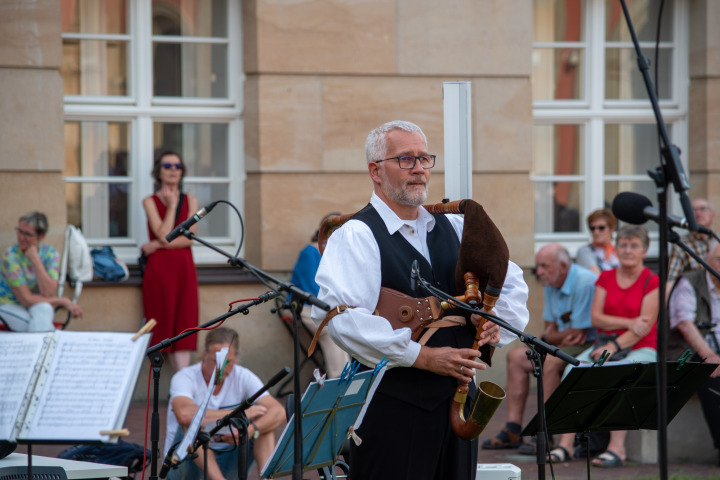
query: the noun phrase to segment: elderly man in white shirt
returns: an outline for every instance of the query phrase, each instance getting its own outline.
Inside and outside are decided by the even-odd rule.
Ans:
[[[369,133],[366,143],[367,166],[375,188],[369,205],[333,233],[328,242],[316,278],[320,291],[318,297],[332,307],[344,305],[353,307],[333,317],[329,324],[330,334],[337,344],[366,366],[373,367],[385,356],[389,367],[358,432],[363,444],[351,448],[351,471],[355,478],[474,479],[478,441],[463,441],[453,433],[449,424],[449,407],[458,382],[473,382],[475,370],[485,369],[486,365],[478,361],[478,351],[470,348],[480,316],[471,315],[471,324],[441,328],[423,345],[413,340],[409,328],[394,330],[387,319],[373,314],[383,286],[414,297],[422,295],[410,288],[410,272],[412,261],[419,260],[421,276],[445,291],[451,291],[464,220],[459,215],[432,215],[423,208],[435,156],[428,153],[426,137],[420,128],[409,122],[397,121],[385,124]],[[509,261],[506,278],[494,313],[520,330],[528,323],[527,301],[528,291],[520,267]],[[502,346],[512,341],[514,336],[490,322],[483,324],[480,345]],[[314,306],[313,318],[319,325],[326,313]]]
[[[692,360],[699,361],[703,360],[708,363],[720,363],[720,280],[704,270],[694,270],[682,274],[674,286],[669,301],[670,336],[668,342],[668,360],[676,360],[683,350],[690,348],[696,353]],[[720,368],[719,366],[697,391],[706,421],[712,437],[715,449],[720,449]],[[709,243],[709,249],[705,261],[715,270],[720,272],[720,244],[714,240]],[[717,462],[720,466],[720,454]]]

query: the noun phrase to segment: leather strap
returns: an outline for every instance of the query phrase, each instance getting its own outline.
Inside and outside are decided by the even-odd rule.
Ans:
[[[433,322],[431,327],[427,328],[425,332],[418,341],[418,344],[425,345],[432,335],[437,332],[438,328],[447,327],[462,325],[466,325],[466,321],[465,317],[459,316],[446,316],[441,319]]]
[[[308,349],[308,357],[312,356],[315,350],[318,339],[322,330],[329,322],[333,318],[337,315],[343,313],[349,308],[356,308],[345,305],[338,305],[333,309],[328,312],[323,320],[317,329],[314,336]]]

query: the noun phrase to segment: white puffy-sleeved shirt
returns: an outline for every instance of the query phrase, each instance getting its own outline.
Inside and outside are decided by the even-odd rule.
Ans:
[[[318,298],[332,307],[346,305],[356,307],[334,317],[328,325],[331,336],[336,343],[364,364],[375,366],[384,356],[389,360],[388,366],[411,366],[416,360],[422,345],[411,340],[411,332],[409,328],[394,330],[386,319],[372,314],[377,304],[381,286],[381,272],[379,247],[369,226],[360,220],[349,220],[329,237],[315,280],[320,287]],[[431,262],[426,241],[427,233],[435,227],[435,218],[421,206],[416,220],[402,220],[373,192],[370,202],[379,214],[391,235],[399,231],[403,236],[427,261]],[[495,314],[519,330],[523,330],[530,319],[527,308],[528,288],[524,280],[522,271],[514,262],[510,262],[502,291],[494,310]],[[463,217],[459,215],[447,215],[459,238],[462,239]],[[505,346],[517,337],[511,333],[501,328],[501,340],[496,346]],[[311,318],[319,325],[327,313],[314,305]]]

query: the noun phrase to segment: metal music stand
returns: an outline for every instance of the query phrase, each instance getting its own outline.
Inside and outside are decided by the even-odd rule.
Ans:
[[[357,366],[347,367],[339,379],[325,380],[323,384],[312,382],[302,397],[300,418],[304,435],[302,446],[302,468],[303,472],[332,466],[336,461],[353,426],[357,426],[384,372],[384,362],[380,363],[376,369],[355,373]],[[288,475],[292,472],[294,453],[292,438],[293,426],[298,417],[296,412],[289,421],[271,457],[263,470],[261,478],[273,478]]]
[[[552,434],[621,430],[658,429],[657,400],[655,395],[656,387],[656,363],[617,363],[596,367],[574,367],[545,404],[547,415],[547,431]],[[668,424],[700,386],[718,366],[717,364],[699,363],[666,362],[668,410]],[[535,434],[537,422],[534,417],[522,432],[522,436]]]

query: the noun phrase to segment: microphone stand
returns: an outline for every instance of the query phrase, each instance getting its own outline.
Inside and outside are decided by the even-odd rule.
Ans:
[[[159,393],[160,375],[164,360],[161,351],[169,347],[174,343],[187,336],[196,334],[198,330],[190,330],[168,339],[163,340],[146,351],[146,354],[150,362],[153,373],[153,409],[151,417],[151,464],[150,479],[154,480],[158,478],[157,462],[159,450],[159,437],[160,427],[159,404]],[[242,305],[197,327],[199,329],[207,328],[238,313],[248,314],[250,307],[266,302],[280,295],[275,292],[269,292],[262,295],[257,299]]]
[[[710,273],[717,278],[720,279],[720,274],[715,270],[702,258],[683,242],[682,242],[680,237],[674,230],[670,229],[668,233],[668,242],[673,243],[677,245],[686,253],[690,256],[700,264]]]
[[[312,304],[326,311],[330,311],[330,306],[313,295],[300,289],[291,283],[279,280],[268,273],[252,265],[240,257],[232,255],[201,239],[184,227],[180,232],[184,236],[201,244],[228,258],[231,266],[239,266],[246,269],[255,275],[265,286],[270,282],[276,286],[272,289],[278,292],[287,292],[300,301]],[[300,349],[300,329],[299,325],[300,319],[299,313],[293,308],[294,364],[294,380],[293,384],[294,394],[294,411],[300,414],[301,410],[301,398],[299,369],[300,365],[299,355]],[[295,424],[294,435],[294,460],[292,474],[292,480],[302,480],[302,425],[298,420]]]
[[[416,281],[435,297],[450,304],[455,307],[471,313],[477,314],[491,321],[506,330],[516,335],[521,342],[526,344],[532,352],[527,352],[528,358],[532,361],[534,368],[534,375],[537,379],[537,400],[538,410],[536,439],[536,459],[538,467],[538,476],[541,480],[545,480],[545,467],[547,455],[547,443],[546,418],[544,404],[542,380],[542,362],[547,354],[555,356],[566,362],[576,366],[580,363],[576,358],[569,355],[556,346],[551,345],[544,341],[530,334],[525,333],[511,325],[502,319],[477,308],[474,301],[470,304],[461,301],[435,287],[426,281],[418,274]]]
[[[216,425],[208,433],[200,431],[192,445],[188,450],[188,455],[184,457],[183,461],[189,458],[202,446],[205,450],[204,461],[204,470],[205,478],[207,478],[207,455],[208,445],[211,439],[223,428],[231,424],[238,429],[238,472],[239,480],[247,480],[247,469],[249,454],[249,444],[247,436],[247,427],[249,422],[244,412],[265,392],[275,385],[291,371],[288,367],[285,367],[278,372],[262,387],[250,397],[246,399],[237,407],[220,419],[216,421]],[[176,469],[180,462],[172,467]]]
[[[658,452],[661,480],[668,480],[667,435],[667,377],[665,356],[667,348],[668,328],[668,314],[666,306],[665,289],[667,281],[667,269],[668,257],[667,246],[668,228],[667,205],[667,186],[671,180],[678,195],[691,231],[697,231],[698,227],[687,191],[690,187],[679,158],[679,149],[670,142],[654,87],[650,77],[647,59],[643,56],[630,16],[625,0],[620,0],[637,56],[638,67],[642,75],[655,117],[661,142],[661,158],[665,164],[647,173],[655,181],[658,193],[660,246],[659,267],[659,304],[656,371],[658,406]]]

